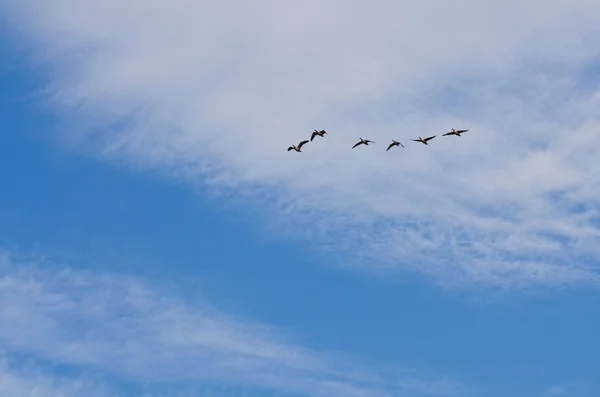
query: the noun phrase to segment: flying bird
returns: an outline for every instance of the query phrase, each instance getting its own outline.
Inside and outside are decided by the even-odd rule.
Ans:
[[[462,133],[469,131],[468,129],[459,130],[455,130],[453,127],[452,130],[453,131],[443,134],[443,136],[454,135],[458,136],[460,137]]]
[[[424,139],[420,137],[418,138],[420,139],[411,139],[411,140],[416,142],[420,142],[426,145],[428,145],[428,141],[436,137],[436,135],[432,136],[431,136]]]
[[[324,130],[317,131],[316,129],[315,129],[312,134],[310,139],[311,143],[312,141],[315,137],[316,136],[324,137],[325,133],[326,134],[328,133]]]
[[[361,138],[360,137],[360,141],[353,146],[352,149],[353,149],[358,146],[362,144],[367,145],[370,143],[376,143],[373,141],[368,140]]]
[[[390,144],[386,150],[387,151],[394,146],[402,146],[404,149],[404,145],[397,141],[393,140],[391,144]]]
[[[309,142],[308,140],[304,140],[299,143],[298,146],[294,145],[288,147],[287,151],[296,150],[294,151],[301,152],[301,150],[302,146]]]

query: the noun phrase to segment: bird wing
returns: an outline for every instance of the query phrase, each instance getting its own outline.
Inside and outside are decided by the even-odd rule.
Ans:
[[[412,141],[421,142],[421,140],[417,139],[411,139],[413,138],[409,139]]]
[[[304,145],[309,142],[309,140],[305,140],[301,142],[300,142],[298,146],[298,148],[300,148]]]
[[[395,143],[391,143],[386,150],[386,151],[390,151],[388,150],[395,145]]]
[[[364,143],[361,141],[359,141],[359,142],[355,144],[352,148],[353,149],[358,146]]]
[[[436,137],[436,135],[432,136],[431,136],[424,139],[424,141],[428,141]]]
[[[399,142],[397,143],[404,148],[405,148],[403,144]]]
[[[291,146],[289,147],[288,147],[287,151],[290,151],[294,149],[294,148],[295,147]]]
[[[456,134],[454,132],[451,132],[443,134],[443,136],[454,135]]]
[[[463,133],[468,131],[470,130],[466,129],[464,130],[458,130],[455,132],[459,133]]]
[[[317,134],[317,133],[318,132],[314,131],[311,136],[310,140],[312,143],[312,141]]]

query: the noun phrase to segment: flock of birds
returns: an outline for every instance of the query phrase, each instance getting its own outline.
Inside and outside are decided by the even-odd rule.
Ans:
[[[301,148],[306,144],[313,141],[316,136],[324,137],[328,133],[324,130],[319,130],[321,131],[315,129],[312,133],[310,140],[305,140],[301,141],[298,145],[291,145],[287,150],[289,151],[294,150],[297,152],[301,152]],[[468,129],[455,130],[454,128],[449,132],[442,135],[447,136],[454,135],[460,137],[462,133],[469,131]],[[411,141],[419,142],[425,145],[428,145],[428,142],[436,137],[436,135],[431,136],[426,138],[418,137],[418,139],[411,139]],[[359,137],[360,140],[351,148],[353,149],[360,145],[368,146],[370,142],[371,143],[376,143],[376,142],[366,139]],[[404,149],[404,145],[398,141],[392,139],[392,141],[387,148],[386,151],[389,151],[392,147],[397,146],[402,146]]]

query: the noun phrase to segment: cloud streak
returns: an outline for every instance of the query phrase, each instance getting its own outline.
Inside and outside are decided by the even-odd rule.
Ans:
[[[420,270],[444,285],[482,284],[511,288],[599,281],[598,249],[600,188],[597,138],[599,134],[597,81],[590,79],[598,53],[595,42],[600,5],[592,1],[509,1],[498,3],[463,0],[450,4],[442,0],[406,2],[377,1],[348,4],[340,1],[195,3],[190,1],[128,0],[124,1],[58,0],[50,5],[44,1],[7,2],[8,15],[14,16],[13,26],[35,41],[38,61],[49,61],[55,67],[47,93],[70,125],[63,137],[97,156],[203,185],[213,193],[256,204],[273,230],[298,238],[330,238],[320,247],[344,251],[361,243],[360,256],[348,263],[367,268]],[[309,144],[302,154],[285,152],[286,147],[308,136],[314,128],[328,130],[331,136]],[[462,137],[437,137],[428,148],[407,139],[446,132],[452,127],[472,130]],[[376,145],[349,150],[359,135],[377,141]],[[394,138],[408,144],[406,148],[384,153],[385,145]]]
[[[141,281],[123,276],[75,271],[46,264],[42,267],[15,261],[4,255],[0,260],[0,349],[14,355],[20,355],[40,361],[76,368],[82,371],[130,382],[158,387],[168,385],[172,392],[195,384],[224,385],[298,395],[332,396],[338,395],[383,397],[408,393],[412,395],[448,395],[457,392],[458,386],[447,380],[422,380],[410,373],[393,372],[377,373],[342,355],[316,351],[296,345],[283,336],[283,332],[267,326],[242,320],[222,313],[205,301],[174,298],[152,289]],[[9,374],[4,377],[3,387],[18,387],[18,379]]]
[[[6,359],[0,359],[0,394],[4,396],[17,397],[77,397],[83,395],[94,397],[112,397],[116,395],[110,393],[101,385],[86,379],[81,379],[77,380],[49,374],[45,373],[41,370],[30,365],[23,367],[12,362]]]

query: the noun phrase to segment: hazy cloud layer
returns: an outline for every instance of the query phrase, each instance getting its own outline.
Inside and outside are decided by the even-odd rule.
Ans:
[[[36,61],[52,63],[52,80],[47,92],[70,126],[62,137],[92,153],[116,161],[204,184],[218,194],[255,203],[274,230],[298,238],[323,237],[323,246],[343,251],[358,243],[362,246],[354,265],[422,270],[444,284],[477,283],[507,287],[598,282],[600,169],[597,74],[598,1],[519,1],[437,0],[402,2],[393,1],[197,2],[182,0],[53,0],[8,1],[6,10],[12,25],[34,41]],[[288,145],[308,137],[314,128],[328,130],[331,136],[312,141],[301,154],[285,152]],[[359,136],[375,140],[375,145],[349,150]],[[470,128],[463,137],[440,137],[451,128]],[[428,147],[408,140],[415,137],[438,134]],[[384,152],[392,138],[408,146]]]
[[[444,378],[437,380],[422,379],[414,373],[386,369],[384,373],[377,373],[342,355],[315,351],[295,344],[284,337],[281,330],[231,317],[210,306],[207,302],[162,295],[139,280],[108,274],[94,274],[58,267],[45,263],[41,266],[13,262],[7,255],[0,257],[0,352],[22,356],[59,366],[69,366],[79,371],[113,378],[139,385],[169,386],[170,393],[201,382],[297,395],[324,396],[374,396],[452,394],[458,391],[458,385]],[[21,390],[19,371],[3,374],[0,390]],[[74,382],[59,396],[70,396],[71,389],[86,384]]]

